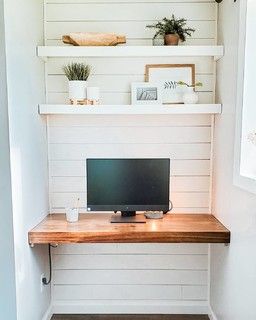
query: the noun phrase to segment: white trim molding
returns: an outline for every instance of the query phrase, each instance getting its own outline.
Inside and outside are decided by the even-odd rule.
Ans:
[[[43,317],[42,316],[42,320],[51,320],[51,319],[53,315],[52,309],[52,305],[50,304],[49,308],[47,309]]]
[[[208,317],[209,315],[210,320],[218,320],[216,316],[211,307],[210,305],[209,308],[209,312]]]
[[[208,314],[209,312],[208,301],[183,301],[185,302],[177,301],[132,301],[115,301],[111,300],[103,301],[70,301],[66,300],[64,301],[55,301],[52,306],[52,313],[55,314],[74,314],[72,313],[79,314]]]

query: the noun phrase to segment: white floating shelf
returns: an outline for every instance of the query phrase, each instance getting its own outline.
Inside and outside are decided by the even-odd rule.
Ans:
[[[41,46],[37,47],[37,55],[45,60],[49,57],[167,57],[176,56],[180,57],[191,56],[209,56],[214,57],[214,60],[218,60],[223,56],[224,52],[224,46],[187,46],[182,46],[110,46],[106,47],[88,46]]]
[[[140,115],[149,115],[156,114],[154,115],[169,114],[220,114],[222,108],[221,104],[199,104],[183,105],[179,104],[173,105],[113,105],[86,106],[60,105],[41,104],[43,105],[39,105],[39,113],[43,115],[58,115],[62,114],[71,115],[123,115]]]

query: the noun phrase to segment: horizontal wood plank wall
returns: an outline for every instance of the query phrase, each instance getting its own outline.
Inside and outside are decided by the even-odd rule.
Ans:
[[[63,245],[53,249],[53,282],[52,286],[53,302],[53,310],[57,313],[69,312],[74,313],[191,313],[207,313],[208,246],[203,244],[81,244]]]
[[[79,196],[81,209],[85,210],[86,197],[85,182],[85,159],[91,157],[171,157],[171,198],[174,204],[174,212],[208,212],[210,195],[211,129],[211,117],[207,115],[143,116],[99,116],[49,116],[48,121],[49,150],[50,202],[51,212],[60,212],[68,205],[72,205]],[[207,313],[207,261],[208,257],[206,245],[142,244],[88,244],[84,245],[64,245],[53,250],[53,310],[57,313],[71,312],[76,313]],[[173,12],[177,16],[187,18],[189,25],[198,29],[185,44],[198,45],[210,45],[216,43],[216,3],[212,0],[164,0],[160,2],[153,0],[45,0],[45,45],[63,45],[60,38],[64,33],[79,31],[99,31],[123,33],[127,35],[127,45],[151,45],[153,31],[144,27]],[[85,61],[91,65],[92,69],[89,85],[100,87],[103,104],[130,104],[130,82],[144,81],[146,64],[163,63],[163,64],[196,63],[196,79],[205,83],[199,94],[201,104],[214,102],[214,63],[212,59],[203,57],[141,58],[50,58],[46,65],[46,77],[47,99],[49,103],[67,103],[67,82],[63,74],[62,66],[71,61]]]
[[[51,206],[52,212],[61,212],[66,206],[73,205],[77,198],[81,198],[80,205],[85,211],[86,195],[85,159],[92,157],[171,157],[171,196],[174,206],[174,212],[208,212],[209,208],[211,129],[210,115],[197,115],[189,116],[183,115],[167,116],[130,116],[117,116],[50,116],[48,122],[49,146],[50,192]]]
[[[213,58],[205,57],[200,58],[194,57],[189,57],[181,58],[177,57],[167,58],[166,57],[160,58],[113,58],[109,57],[107,58],[84,58],[72,59],[66,58],[49,58],[47,65],[47,99],[49,103],[59,104],[68,102],[68,96],[67,89],[68,87],[66,78],[63,73],[62,66],[72,61],[87,62],[92,67],[92,72],[88,82],[88,86],[99,86],[101,93],[101,100],[102,104],[130,104],[130,86],[131,82],[143,82],[145,78],[145,65],[161,63],[165,64],[192,63],[196,64],[196,80],[204,83],[203,87],[199,89],[199,103],[214,103],[214,92]]]

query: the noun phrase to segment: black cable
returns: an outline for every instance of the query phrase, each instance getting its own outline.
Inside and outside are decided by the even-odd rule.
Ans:
[[[42,283],[45,285],[49,285],[51,283],[52,277],[52,264],[51,251],[51,247],[57,247],[50,244],[48,244],[48,248],[49,262],[49,278],[48,282],[46,277],[42,278]]]

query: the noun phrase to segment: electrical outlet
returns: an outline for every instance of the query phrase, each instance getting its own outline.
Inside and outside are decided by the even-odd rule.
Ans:
[[[44,286],[43,282],[43,279],[46,277],[44,273],[42,275],[41,273],[40,280],[40,291],[43,292],[45,284]]]

